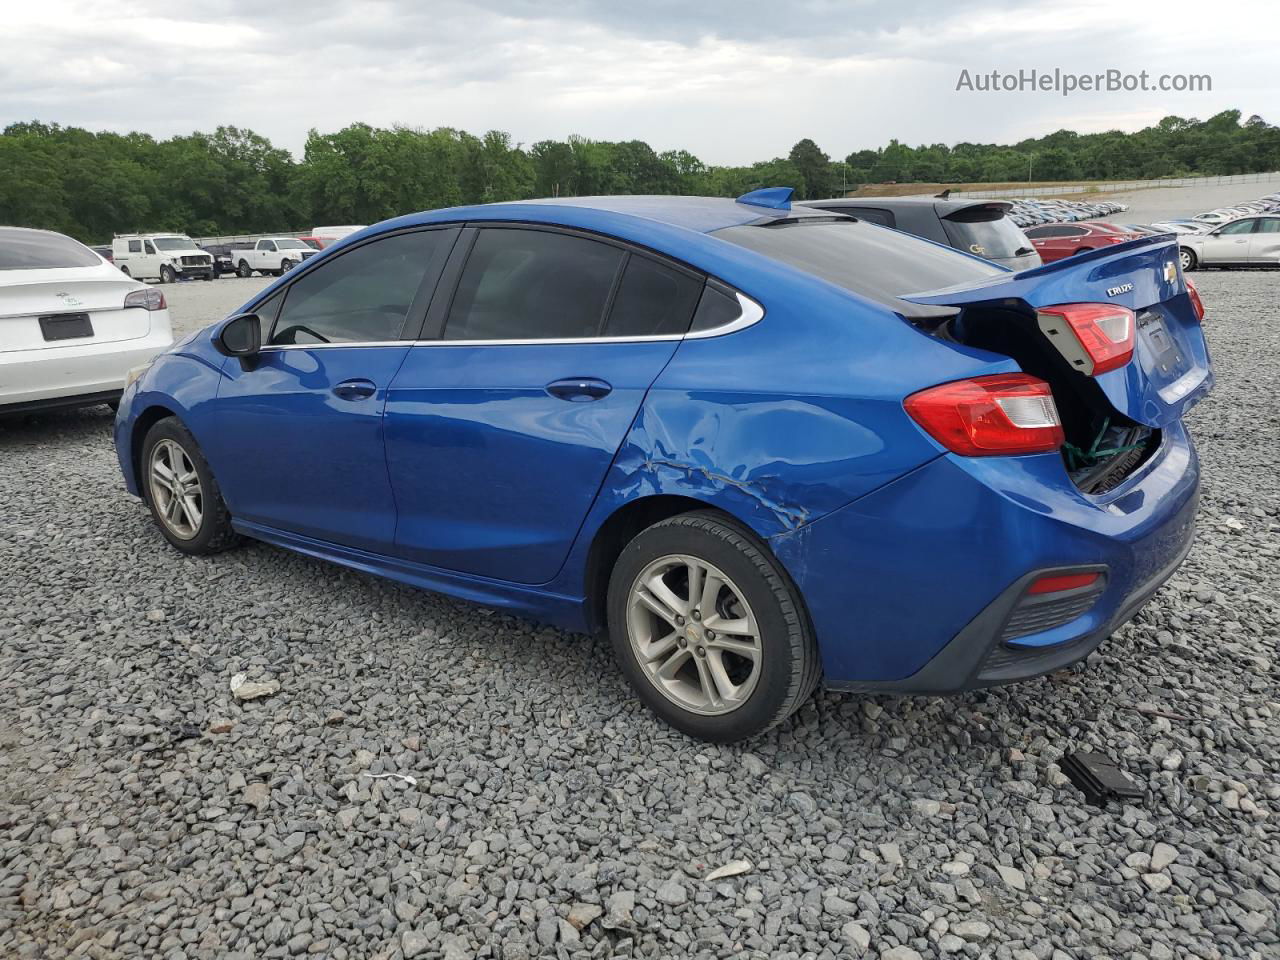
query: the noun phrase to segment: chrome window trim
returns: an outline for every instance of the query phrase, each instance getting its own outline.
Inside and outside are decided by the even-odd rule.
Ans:
[[[740,292],[734,291],[743,312],[733,320],[709,330],[667,335],[561,338],[462,340],[431,339],[425,340],[360,341],[308,344],[286,344],[264,345],[259,352],[291,350],[307,350],[337,348],[399,347],[420,346],[440,347],[459,346],[512,346],[563,345],[585,343],[617,343],[662,342],[715,338],[737,332],[758,323],[764,316],[763,306]]]

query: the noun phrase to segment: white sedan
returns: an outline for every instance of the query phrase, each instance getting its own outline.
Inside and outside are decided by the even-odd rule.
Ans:
[[[1240,218],[1203,233],[1178,237],[1182,270],[1189,271],[1201,266],[1242,267],[1248,266],[1265,267],[1280,267],[1280,215],[1263,215]]]
[[[151,360],[174,342],[164,293],[126,276],[86,246],[55,232],[0,226],[0,415],[39,409],[113,403],[120,397],[129,371]]]

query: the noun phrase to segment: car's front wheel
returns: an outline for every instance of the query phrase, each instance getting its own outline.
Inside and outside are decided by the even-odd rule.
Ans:
[[[1183,272],[1190,272],[1195,270],[1198,265],[1198,260],[1195,253],[1187,247],[1181,247],[1179,253],[1180,264]]]
[[[174,271],[169,266],[161,266],[159,278],[161,284],[169,284],[175,282],[176,278]]]
[[[758,735],[791,715],[812,694],[821,673],[816,645],[795,585],[752,533],[720,514],[698,512],[673,517],[643,530],[621,552],[610,577],[607,618],[614,651],[623,672],[642,700],[659,716],[686,734],[713,742],[732,742]]]
[[[167,540],[180,551],[192,554],[208,554],[225,550],[239,540],[231,526],[230,516],[215,479],[194,438],[180,421],[171,417],[159,421],[150,428],[143,442],[141,483],[155,522]]]

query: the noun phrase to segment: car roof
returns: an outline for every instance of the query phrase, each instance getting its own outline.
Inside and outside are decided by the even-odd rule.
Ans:
[[[613,221],[649,222],[705,234],[728,227],[786,219],[790,220],[831,217],[831,213],[796,205],[784,209],[739,202],[731,198],[669,195],[623,195],[549,198],[447,208],[414,214],[377,224],[351,236],[360,237],[398,227],[441,222],[473,220],[535,220],[549,223],[590,220],[597,223]]]

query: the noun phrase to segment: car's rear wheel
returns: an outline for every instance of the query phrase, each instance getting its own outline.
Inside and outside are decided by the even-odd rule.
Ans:
[[[622,550],[609,580],[608,615],[611,640],[623,673],[644,702],[665,721],[689,735],[714,742],[730,742],[756,736],[788,717],[813,693],[820,671],[816,645],[796,587],[751,532],[719,514],[698,512],[670,518],[643,530]]]
[[[1184,272],[1190,272],[1195,270],[1198,265],[1198,259],[1195,253],[1187,247],[1181,247],[1179,251],[1179,256],[1181,267]]]
[[[208,554],[221,551],[235,544],[238,538],[231,526],[230,516],[215,479],[194,438],[181,422],[171,417],[159,421],[151,427],[144,440],[141,460],[143,489],[154,519],[166,539],[179,550],[192,554]]]
[[[123,274],[127,277],[131,277],[131,274],[127,266],[120,266],[118,268],[122,274]]]
[[[239,277],[243,278],[247,278],[251,276],[252,270],[245,260],[241,260],[238,265],[236,272]]]

